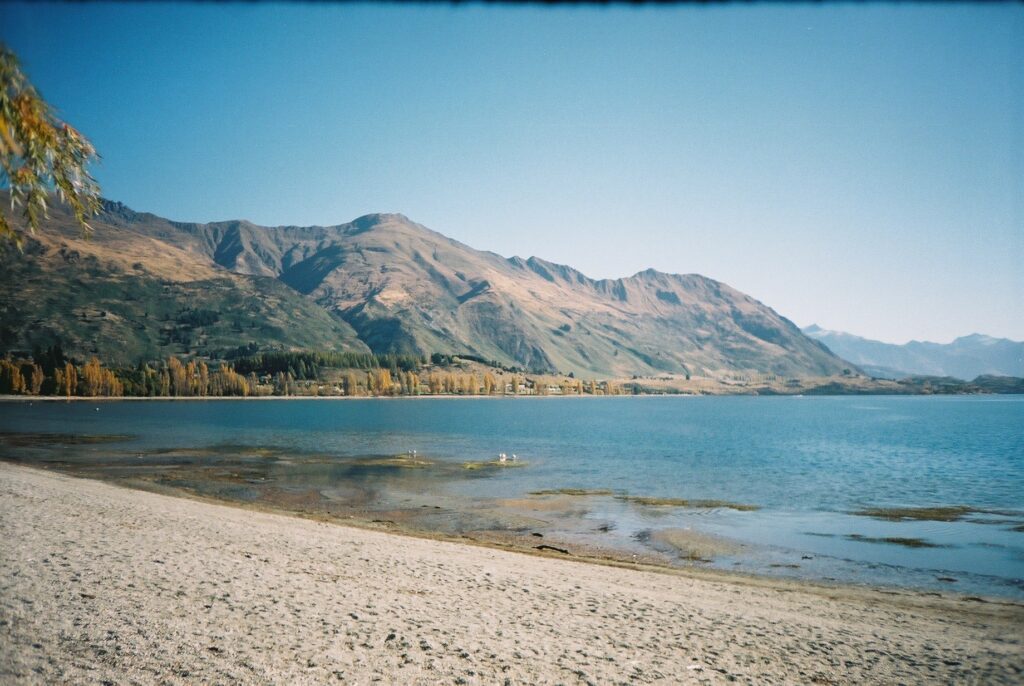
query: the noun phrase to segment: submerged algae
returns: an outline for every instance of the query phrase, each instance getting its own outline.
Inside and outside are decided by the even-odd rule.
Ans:
[[[945,545],[933,543],[920,538],[900,537],[870,537],[858,534],[850,534],[844,537],[848,540],[863,542],[889,544],[898,545],[911,548],[937,548],[950,547]]]
[[[132,440],[135,436],[127,434],[75,434],[32,432],[0,432],[0,442],[15,447],[49,446],[56,445],[89,445],[124,442]]]
[[[698,509],[731,509],[741,511],[755,511],[761,508],[756,505],[746,504],[720,500],[668,498],[627,495],[618,495],[616,499],[648,507],[674,507]]]
[[[886,520],[891,521],[903,521],[907,520],[924,521],[937,521],[948,522],[957,521],[969,514],[984,512],[967,506],[958,505],[956,506],[917,507],[887,507],[865,508],[853,512],[854,515]]]
[[[527,495],[534,496],[564,495],[569,496],[605,496],[615,494],[611,489],[593,489],[571,488],[559,488],[557,489],[547,489],[535,491],[530,491]]]
[[[520,461],[512,461],[491,460],[487,461],[467,461],[462,463],[463,469],[470,470],[476,470],[494,468],[504,468],[525,467],[527,463]]]

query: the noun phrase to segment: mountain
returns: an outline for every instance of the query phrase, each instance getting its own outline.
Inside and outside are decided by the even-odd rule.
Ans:
[[[970,380],[982,375],[1016,377],[1024,377],[1024,343],[977,334],[963,336],[948,344],[914,341],[901,345],[891,344],[864,338],[847,333],[822,329],[815,324],[802,330],[805,334],[822,342],[837,355],[854,363],[867,373],[882,378],[898,378],[915,375],[946,377]]]
[[[62,207],[50,210],[51,222],[25,245],[24,255],[7,245],[0,254],[0,353],[45,348],[60,340],[65,350],[81,358],[95,353],[108,363],[131,365],[142,359],[159,359],[171,354],[197,354],[215,358],[240,345],[254,340],[267,347],[369,351],[345,321],[327,312],[276,279],[238,274],[217,267],[203,256],[101,220],[92,223],[94,233],[87,241]]]
[[[371,214],[342,225],[262,227],[243,220],[197,224],[172,221],[106,201],[90,239],[83,239],[64,208],[51,211],[51,224],[32,241],[26,256],[4,256],[1,344],[8,350],[58,335],[77,347],[119,352],[122,357],[188,352],[213,356],[231,347],[248,343],[289,348],[369,349],[380,352],[468,354],[536,371],[547,370],[606,376],[666,373],[714,375],[753,371],[790,376],[832,375],[850,366],[765,305],[724,284],[699,275],[677,275],[648,270],[620,280],[594,280],[568,266],[477,251],[396,214]]]

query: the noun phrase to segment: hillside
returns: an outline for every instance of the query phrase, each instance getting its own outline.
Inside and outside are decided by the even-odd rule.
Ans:
[[[110,364],[132,365],[141,359],[158,359],[174,354],[220,357],[233,348],[252,342],[268,347],[367,351],[352,329],[344,321],[323,310],[275,279],[235,274],[212,265],[204,258],[122,227],[114,227],[101,220],[92,222],[96,233],[86,241],[59,208],[50,214],[56,221],[26,243],[24,255],[9,245],[0,256],[0,351],[29,351],[36,346],[45,348],[60,339],[65,350],[81,358],[95,353]]]
[[[901,345],[885,343],[842,332],[826,330],[813,325],[804,329],[805,334],[822,342],[837,355],[852,362],[868,373],[880,378],[900,378],[914,375],[944,377],[971,380],[983,375],[1014,377],[1024,377],[1024,343],[976,334],[961,337],[948,344],[914,341]]]
[[[107,201],[91,240],[83,240],[65,212],[54,210],[51,224],[24,256],[5,256],[2,344],[8,349],[54,335],[66,336],[71,346],[122,349],[126,358],[165,351],[210,353],[249,342],[291,348],[371,349],[376,352],[461,353],[531,369],[612,377],[667,372],[712,376],[748,370],[789,376],[832,375],[849,366],[770,308],[724,284],[698,275],[671,275],[650,270],[617,280],[593,280],[568,266],[477,251],[396,214],[369,214],[350,223],[327,227],[261,227],[242,220],[199,224],[174,222]],[[206,322],[213,314],[189,314],[192,309],[217,314],[216,321],[200,326],[182,342],[167,339],[173,321]]]

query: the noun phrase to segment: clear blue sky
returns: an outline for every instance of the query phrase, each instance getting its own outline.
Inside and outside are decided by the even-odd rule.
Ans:
[[[572,264],[595,277],[620,277],[647,268],[712,276],[749,293],[794,320],[896,342],[913,338],[945,341],[974,331],[1024,340],[1024,6],[774,5],[661,8],[580,8],[358,5],[0,5],[0,37],[18,53],[42,93],[98,146],[104,160],[95,170],[106,196],[173,219],[205,221],[243,217],[262,224],[335,224],[375,211],[397,211],[473,247]]]

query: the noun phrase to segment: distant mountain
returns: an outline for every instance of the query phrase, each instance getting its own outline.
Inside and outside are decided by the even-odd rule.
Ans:
[[[901,345],[891,344],[864,338],[847,333],[822,329],[815,324],[803,329],[805,334],[822,342],[837,355],[854,363],[867,373],[880,378],[898,378],[915,375],[944,377],[945,376],[971,381],[980,375],[1024,377],[1024,343],[977,334],[961,337],[948,344],[914,341]]]
[[[832,375],[850,366],[768,307],[726,285],[703,276],[666,274],[651,270],[616,280],[593,280],[569,266],[478,251],[395,214],[369,214],[347,224],[325,227],[261,227],[242,220],[202,224],[174,222],[106,201],[92,238],[84,241],[63,207],[51,211],[51,224],[32,241],[27,255],[4,255],[0,309],[0,345],[9,350],[60,336],[73,348],[134,358],[184,352],[213,356],[243,343],[290,348],[371,349],[376,352],[469,354],[536,371],[558,371],[607,376],[673,372],[712,375],[749,371],[791,376]]]

